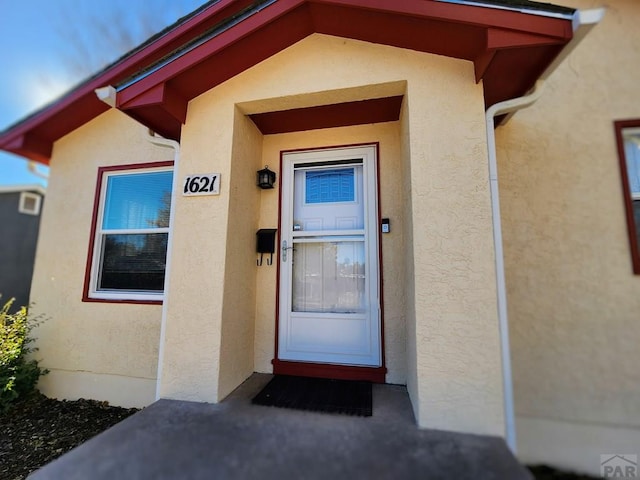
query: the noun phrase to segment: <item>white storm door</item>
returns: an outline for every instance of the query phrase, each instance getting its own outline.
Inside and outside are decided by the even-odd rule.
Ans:
[[[283,155],[279,309],[278,355],[280,360],[348,365],[381,366],[377,215],[376,147],[372,146],[288,153]]]

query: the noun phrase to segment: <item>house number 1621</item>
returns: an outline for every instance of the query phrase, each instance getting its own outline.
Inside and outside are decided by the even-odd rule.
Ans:
[[[185,177],[183,185],[183,196],[219,195],[220,177],[220,173],[211,173],[207,174],[193,174]]]

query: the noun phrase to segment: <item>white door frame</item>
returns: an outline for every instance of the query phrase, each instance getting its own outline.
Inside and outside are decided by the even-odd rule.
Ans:
[[[277,337],[277,361],[308,362],[350,366],[381,367],[383,363],[382,344],[382,324],[380,302],[381,293],[379,256],[378,212],[377,145],[371,145],[321,149],[290,152],[283,152],[281,167],[281,196],[279,275],[279,317]],[[359,316],[352,313],[350,318],[339,318],[342,314],[293,314],[302,317],[313,317],[321,320],[329,317],[344,322],[364,320],[360,331],[365,341],[357,348],[350,351],[328,353],[324,352],[305,351],[305,347],[295,344],[295,337],[291,334],[292,276],[292,245],[311,241],[315,238],[323,237],[323,241],[330,241],[320,232],[293,231],[293,219],[294,165],[307,164],[354,160],[361,160],[363,175],[364,228],[359,230],[324,232],[329,236],[337,235],[343,239],[348,239],[360,235],[364,240],[365,268],[365,290],[367,310]]]

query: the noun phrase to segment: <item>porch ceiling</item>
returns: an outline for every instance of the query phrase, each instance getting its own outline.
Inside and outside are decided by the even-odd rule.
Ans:
[[[116,107],[165,137],[178,140],[190,100],[313,33],[320,33],[464,59],[474,62],[476,81],[483,80],[486,106],[526,93],[573,36],[572,19],[567,16],[559,18],[475,5],[443,2],[436,0],[280,0],[274,1],[223,0],[207,5],[190,17],[178,23],[55,102],[0,134],[0,148],[48,165],[53,142],[105,111],[109,107],[96,98],[94,89],[108,85],[117,85]]]

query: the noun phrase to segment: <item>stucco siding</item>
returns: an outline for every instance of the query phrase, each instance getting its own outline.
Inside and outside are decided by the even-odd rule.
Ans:
[[[483,108],[482,87],[474,82],[472,63],[453,59],[323,35],[312,35],[190,102],[186,125],[183,129],[183,151],[179,175],[199,171],[214,171],[223,173],[221,196],[197,204],[193,199],[177,199],[174,263],[181,266],[171,273],[172,280],[179,277],[179,287],[171,291],[167,330],[194,326],[182,318],[188,315],[211,328],[211,335],[226,335],[222,312],[236,301],[224,293],[229,281],[242,278],[255,283],[255,330],[238,328],[234,337],[242,346],[254,335],[256,369],[270,372],[275,332],[275,265],[229,275],[235,254],[223,259],[213,258],[214,252],[237,251],[232,243],[231,197],[229,179],[240,159],[232,156],[236,141],[235,107],[248,114],[381,97],[407,93],[401,121],[408,125],[359,127],[264,137],[262,163],[277,169],[280,148],[315,148],[390,138],[392,128],[396,140],[381,142],[381,171],[402,166],[388,178],[381,173],[381,203],[384,216],[392,217],[392,234],[382,237],[385,277],[396,281],[403,293],[386,302],[389,283],[385,279],[385,320],[390,332],[385,337],[390,381],[406,382],[408,372],[416,372],[411,392],[420,425],[481,433],[503,434],[501,371],[499,352]],[[205,358],[213,362],[199,379],[192,371],[179,380],[175,367],[171,382],[180,383],[201,399],[218,400],[226,394],[222,372],[220,342],[206,333],[197,338],[180,333],[171,349],[186,357],[187,351],[201,359],[200,368],[205,368]],[[260,192],[260,215],[251,228],[277,228],[277,192]],[[196,245],[203,255],[198,261],[220,268],[202,281],[203,270],[187,258],[187,245]],[[200,313],[192,311],[194,296],[204,303]],[[413,256],[401,247],[408,241],[414,241]],[[414,315],[416,325],[406,326],[407,314]],[[254,262],[253,250],[247,244],[245,254]],[[195,231],[195,218],[203,220],[205,225]],[[254,205],[254,195],[247,191],[249,205]],[[408,294],[414,305],[403,305]],[[418,358],[406,355],[406,351],[416,352]],[[243,362],[254,354],[247,352]]]
[[[168,274],[170,288],[165,297],[158,392],[160,397],[213,402],[221,400],[253,370],[270,371],[275,339],[276,264],[256,267],[255,232],[260,228],[278,228],[278,191],[261,191],[255,185],[255,171],[266,164],[279,174],[280,150],[336,146],[359,143],[380,143],[380,214],[391,219],[391,233],[382,235],[386,381],[408,384],[418,423],[423,427],[502,435],[504,431],[501,375],[482,87],[475,83],[472,63],[439,56],[314,34],[191,101],[182,131],[180,157],[175,172],[179,185],[187,174],[220,173],[220,196],[187,197],[175,192]],[[104,371],[113,359],[114,345],[97,340],[125,332],[128,338],[115,340],[128,359],[119,358],[108,374],[153,379],[157,364],[139,361],[140,347],[132,342],[155,342],[149,356],[158,356],[160,306],[84,305],[78,300],[77,313],[66,304],[58,311],[71,314],[74,324],[64,327],[53,340],[62,341],[68,329],[78,328],[84,337],[95,338],[95,350],[88,349],[77,339],[84,358],[61,359],[59,369],[87,366],[87,372]],[[100,153],[85,168],[93,173],[102,160],[144,148],[170,157],[171,149],[160,150],[131,135],[143,129],[128,127],[131,121],[112,111],[57,143],[53,169],[59,184],[53,179],[58,217],[73,203],[85,203],[73,212],[75,225],[86,227],[77,241],[86,248],[91,211],[85,198],[92,198],[92,186],[66,197],[60,193],[82,178],[82,159],[96,147]],[[399,95],[404,95],[401,118],[396,122],[263,136],[246,116],[251,114]],[[76,271],[63,271],[64,283],[83,278],[84,256],[76,254],[63,268],[75,265]],[[132,329],[129,311],[144,319],[153,315],[153,336]],[[46,262],[54,262],[55,244],[62,245],[53,219],[46,225],[54,240],[47,244]],[[42,266],[37,291],[43,293],[52,275]],[[114,320],[96,324],[95,320],[106,315]],[[112,331],[110,325],[119,322],[121,330]],[[48,297],[46,305],[55,304],[55,297]],[[91,321],[82,320],[91,312]]]
[[[506,126],[497,128],[497,137],[515,400],[520,451],[529,461],[548,461],[560,459],[551,423],[576,426],[564,429],[562,437],[570,454],[564,466],[600,473],[592,445],[600,445],[601,453],[617,452],[636,453],[640,444],[640,352],[637,341],[640,336],[640,276],[633,276],[613,126],[614,120],[640,117],[637,99],[640,44],[640,3],[633,0],[606,2],[591,0],[563,0],[556,3],[583,9],[607,5],[605,18],[550,78],[542,98],[535,105],[516,114]],[[610,440],[608,430],[624,428],[627,449]],[[546,428],[531,430],[538,419]],[[602,435],[599,443],[592,435]],[[590,441],[583,431],[589,431]]]
[[[415,417],[419,420],[419,407],[420,403],[418,378],[417,355],[416,321],[414,267],[413,228],[414,217],[408,214],[404,220],[403,231],[404,240],[402,245],[404,256],[402,264],[404,271],[404,276],[402,280],[405,286],[405,295],[406,301],[404,311],[406,330],[407,380],[407,389],[412,402]],[[411,134],[409,122],[408,103],[410,97],[407,92],[401,110],[401,128],[400,132],[401,138],[401,163],[403,171],[402,186],[402,200],[407,212],[412,212],[411,179]]]
[[[412,232],[416,328],[415,343],[418,378],[418,394],[420,398],[419,424],[430,427],[504,435],[504,422],[499,334],[497,326],[497,313],[494,257],[483,98],[481,85],[470,85],[471,67],[461,62],[432,84],[424,82],[408,83],[408,114],[410,123]]]
[[[171,152],[153,146],[144,139],[146,129],[119,112],[109,111],[63,138],[55,144],[48,183],[47,206],[42,213],[40,236],[36,256],[31,296],[35,314],[41,313],[51,318],[36,330],[38,353],[44,366],[53,372],[41,380],[40,387],[44,394],[71,399],[86,396],[86,388],[79,387],[79,377],[88,375],[104,383],[92,397],[127,406],[143,406],[153,401],[157,366],[161,307],[157,305],[141,305],[82,302],[87,256],[92,234],[90,230],[98,167],[172,160]],[[124,394],[134,382],[141,390],[130,396]]]
[[[220,195],[195,197],[176,196],[175,202],[173,240],[170,263],[170,290],[166,296],[165,339],[162,359],[163,367],[159,387],[159,395],[163,398],[176,398],[197,401],[217,402],[219,398],[220,359],[225,270],[227,266],[226,250],[229,215],[231,165],[235,106],[222,97],[206,103],[191,102],[186,123],[182,131],[180,160],[176,173],[180,178],[197,173],[218,173],[220,177]]]
[[[225,289],[222,316],[222,331],[220,369],[220,397],[226,396],[254,371],[254,341],[256,306],[256,269],[256,227],[260,211],[261,191],[256,185],[256,171],[261,168],[262,146],[263,137],[253,122],[236,109],[230,185],[230,198],[226,253],[228,266],[225,272]]]

